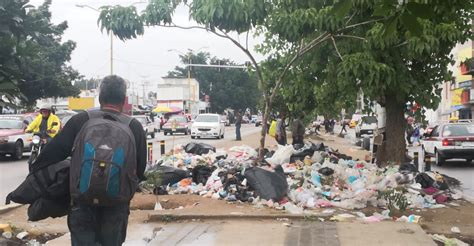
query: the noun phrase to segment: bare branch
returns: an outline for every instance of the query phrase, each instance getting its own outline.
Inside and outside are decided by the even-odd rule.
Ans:
[[[154,25],[152,26],[166,27],[171,28],[188,29],[196,29],[209,30],[208,28],[200,26],[180,26],[173,23],[169,24],[171,25],[160,24]]]
[[[405,41],[401,43],[393,47],[396,48],[409,44],[408,43],[408,41]]]
[[[378,18],[380,19],[376,19],[368,21],[358,23],[351,25],[346,26],[336,31],[336,33],[337,33],[350,29],[360,26],[364,25],[369,24],[380,21],[386,19],[384,18]]]
[[[331,39],[335,48],[336,52],[341,60],[342,61],[343,61],[343,57],[342,57],[341,53],[340,53],[334,38],[335,37],[331,36]]]
[[[346,22],[345,24],[348,25],[353,18],[356,14],[356,12],[354,12]]]
[[[294,56],[286,66],[278,78],[274,88],[273,87],[272,92],[269,100],[270,106],[273,102],[273,100],[276,94],[276,93],[281,86],[283,79],[286,75],[286,74],[296,61],[312,49],[321,43],[327,40],[331,35],[325,32],[310,42],[299,52],[294,55]]]
[[[263,79],[263,75],[259,65],[254,57],[247,48],[246,48],[236,40],[228,35],[228,33],[221,31],[223,30],[217,29],[215,30],[217,30],[221,32],[222,33],[217,33],[217,31],[213,30],[208,30],[212,33],[213,33],[218,36],[221,37],[225,38],[229,40],[233,43],[247,55],[251,61],[256,70],[258,78],[264,87]],[[265,95],[264,93],[264,99],[266,100]]]
[[[350,38],[359,39],[365,41],[367,41],[365,38],[353,35],[348,35],[342,34],[340,35],[334,35],[334,37],[339,37]]]
[[[251,30],[248,30],[246,34],[246,48],[248,51],[248,42],[249,38],[248,40],[249,36],[249,31]]]

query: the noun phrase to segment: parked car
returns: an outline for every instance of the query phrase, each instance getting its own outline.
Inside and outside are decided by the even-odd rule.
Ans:
[[[215,138],[224,138],[225,130],[225,123],[222,119],[220,115],[216,114],[199,114],[195,119],[192,125],[191,130],[191,139],[198,138],[210,137]]]
[[[146,136],[150,135],[152,137],[150,138],[155,138],[155,133],[154,126],[148,118],[147,116],[143,115],[133,115],[135,116],[131,116],[136,119],[141,123],[146,134]]]
[[[31,145],[32,133],[24,133],[24,131],[28,125],[28,124],[32,122],[34,118],[30,115],[0,115],[0,156],[10,155],[13,159],[20,160],[23,156],[23,152],[27,151],[31,151]]]
[[[435,161],[437,165],[443,165],[447,159],[464,159],[468,162],[471,162],[474,158],[474,123],[446,123],[435,126],[429,135],[426,135],[422,142],[422,144],[427,154],[435,157]]]
[[[376,116],[362,116],[357,125],[355,129],[356,137],[360,137],[363,135],[372,135],[375,131],[377,128],[377,120]]]
[[[164,135],[168,135],[168,134],[172,135],[175,133],[183,133],[188,136],[189,130],[189,122],[186,116],[182,116],[176,115],[177,116],[173,116],[163,125],[162,129],[164,133]]]

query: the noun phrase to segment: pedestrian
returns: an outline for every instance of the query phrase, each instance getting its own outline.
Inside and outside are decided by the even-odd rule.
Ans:
[[[137,187],[139,181],[145,180],[144,175],[147,154],[145,133],[140,122],[122,113],[126,95],[126,81],[120,77],[111,75],[104,78],[101,83],[99,97],[100,109],[82,112],[72,117],[61,131],[43,150],[37,159],[35,169],[40,169],[59,162],[71,156],[70,179],[71,207],[69,211],[67,221],[71,236],[71,246],[88,245],[120,245],[125,241],[128,222],[130,201]]]
[[[346,120],[342,120],[342,128],[340,133],[342,136],[343,130],[346,134],[347,132],[346,126],[348,125],[348,123]]]
[[[240,130],[242,122],[242,116],[240,110],[238,110],[235,116],[235,120],[236,136],[236,141],[241,141],[241,134]]]
[[[279,117],[276,122],[276,133],[275,138],[278,144],[281,145],[286,145],[287,143],[286,130],[285,119],[286,117],[284,112],[280,112]]]
[[[411,138],[413,134],[414,130],[413,123],[414,125],[414,121],[413,117],[409,116],[406,121],[407,123],[405,134],[408,147],[409,145],[410,147],[412,143]]]
[[[334,134],[334,130],[335,124],[336,121],[333,119],[331,119],[330,122],[330,130],[331,134]]]
[[[324,119],[323,123],[325,130],[325,132],[328,133],[330,132],[330,124],[329,120],[325,118],[325,121]]]
[[[421,137],[420,130],[420,126],[418,125],[416,125],[411,136],[411,142],[413,145],[414,146],[418,146],[420,141],[420,135]]]
[[[300,144],[300,145],[304,145],[304,139],[305,129],[302,119],[303,121],[304,117],[305,116],[301,115],[298,117],[293,121],[292,130],[293,145]]]

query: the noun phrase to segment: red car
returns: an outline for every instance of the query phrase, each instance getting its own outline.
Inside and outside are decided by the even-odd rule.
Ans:
[[[20,160],[23,156],[23,152],[31,150],[31,142],[32,134],[24,133],[24,131],[30,122],[34,119],[33,115],[0,115],[0,156],[10,155],[13,159]]]
[[[163,125],[162,129],[165,135],[169,134],[172,135],[175,133],[184,133],[184,135],[188,135],[190,131],[190,124],[187,118],[187,117],[180,115],[176,115],[172,117]]]

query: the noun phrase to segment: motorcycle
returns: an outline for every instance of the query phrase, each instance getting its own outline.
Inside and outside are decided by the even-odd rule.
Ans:
[[[45,132],[38,132],[33,134],[32,141],[33,146],[32,147],[31,154],[28,160],[29,169],[30,173],[32,169],[32,163],[34,163],[44,147],[48,142],[48,137],[49,139],[47,132],[49,132],[52,128],[53,127],[58,125],[58,123],[57,122],[53,122],[51,128]]]

